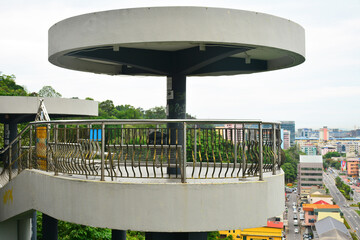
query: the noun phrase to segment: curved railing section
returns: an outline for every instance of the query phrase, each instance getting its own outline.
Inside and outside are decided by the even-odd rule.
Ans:
[[[141,178],[180,179],[183,183],[188,179],[203,179],[244,178],[257,176],[263,181],[263,172],[271,172],[275,175],[281,164],[281,149],[280,124],[276,122],[248,121],[207,120],[72,120],[67,121],[31,122],[1,153],[3,165],[0,177],[0,186],[5,184],[26,168],[52,172],[56,175],[64,174],[99,180],[113,181],[120,178]]]

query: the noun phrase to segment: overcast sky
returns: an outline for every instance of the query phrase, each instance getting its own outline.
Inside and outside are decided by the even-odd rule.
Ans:
[[[300,1],[290,0],[232,0],[187,1],[153,0],[61,0],[56,1],[46,0],[0,0],[0,71],[4,74],[15,74],[17,84],[24,85],[29,92],[38,92],[44,85],[50,85],[66,98],[77,97],[82,98],[91,97],[98,101],[113,100],[115,105],[129,104],[135,107],[149,108],[166,105],[166,77],[156,77],[108,76],[62,69],[51,64],[47,61],[48,39],[48,29],[57,22],[69,17],[90,12],[124,8],[158,6],[198,6],[232,8],[266,13],[292,20],[304,27],[306,36],[306,61],[301,65],[288,69],[248,75],[213,77],[189,77],[187,81],[187,112],[201,119],[260,119],[267,121],[296,120],[296,128],[308,127],[317,128],[322,127],[352,129],[356,126],[360,126],[360,0],[304,0]]]

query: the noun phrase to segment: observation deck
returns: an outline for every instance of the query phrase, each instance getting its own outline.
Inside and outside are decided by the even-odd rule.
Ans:
[[[66,121],[34,122],[29,124],[5,150],[5,158],[6,167],[2,169],[0,177],[0,195],[5,196],[11,190],[11,196],[0,208],[0,222],[4,221],[35,209],[55,218],[80,224],[117,229],[129,229],[150,232],[201,232],[259,226],[266,223],[267,218],[282,213],[284,204],[284,176],[280,168],[280,124],[257,121],[201,120],[83,120],[75,121]],[[175,130],[175,145],[170,142],[172,130],[167,128],[168,122],[176,122],[182,127]],[[176,170],[170,174],[166,170],[170,167]]]

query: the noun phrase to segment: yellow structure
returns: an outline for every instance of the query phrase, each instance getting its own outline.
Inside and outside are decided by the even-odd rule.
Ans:
[[[344,219],[341,216],[339,212],[319,212],[318,215],[317,221],[319,221],[329,216],[343,223],[344,223]]]
[[[232,235],[233,239],[250,240],[282,240],[282,229],[278,228],[266,227],[262,227],[258,228],[250,228],[241,230],[237,230],[219,231],[220,233],[220,238],[224,238],[230,235]]]

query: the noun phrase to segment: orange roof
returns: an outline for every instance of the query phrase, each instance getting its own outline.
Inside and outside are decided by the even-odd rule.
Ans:
[[[303,204],[303,210],[306,211],[313,211],[315,209],[336,209],[340,207],[338,205],[334,205],[318,204]]]
[[[267,221],[267,227],[280,228],[282,229],[283,227],[283,222],[271,221]]]

